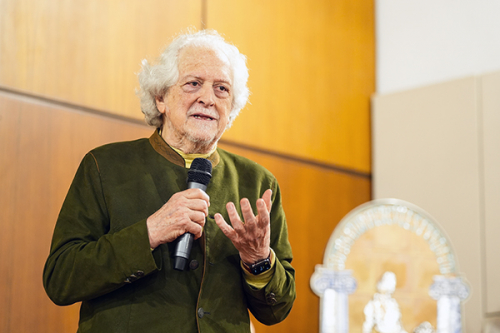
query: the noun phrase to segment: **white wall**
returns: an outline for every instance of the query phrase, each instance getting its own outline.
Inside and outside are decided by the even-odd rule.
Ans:
[[[382,94],[405,90],[458,78],[500,70],[500,0],[418,0],[376,0],[376,89],[378,94]]]

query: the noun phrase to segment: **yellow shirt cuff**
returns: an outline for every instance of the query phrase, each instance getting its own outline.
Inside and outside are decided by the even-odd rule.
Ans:
[[[258,275],[254,275],[246,269],[241,261],[240,262],[241,267],[244,273],[244,277],[247,283],[252,287],[256,289],[261,289],[265,287],[273,277],[275,270],[275,265],[276,257],[274,252],[271,248],[270,258],[271,262],[271,269],[268,270]]]

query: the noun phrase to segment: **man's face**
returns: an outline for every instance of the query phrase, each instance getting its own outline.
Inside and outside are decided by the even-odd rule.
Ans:
[[[188,47],[180,51],[178,68],[179,72],[179,78],[177,83],[168,89],[166,97],[156,99],[158,110],[165,115],[163,134],[166,141],[173,146],[182,150],[186,153],[204,153],[206,149],[211,149],[221,137],[227,126],[233,98],[232,83],[232,74],[229,65],[220,59],[213,50],[197,47]]]

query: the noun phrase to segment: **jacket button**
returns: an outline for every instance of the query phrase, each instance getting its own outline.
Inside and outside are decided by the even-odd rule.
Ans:
[[[199,266],[199,262],[196,260],[192,260],[189,265],[190,269],[192,270],[196,270]]]
[[[267,301],[272,305],[276,304],[277,302],[276,298],[276,294],[272,292],[270,293],[266,296]]]
[[[200,307],[197,312],[199,318],[203,318],[203,317],[205,313],[202,307]]]

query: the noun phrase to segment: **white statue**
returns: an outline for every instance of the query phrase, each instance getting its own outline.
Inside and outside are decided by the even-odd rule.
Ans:
[[[424,322],[419,325],[419,326],[415,328],[414,333],[435,333],[435,331],[432,326],[429,322]]]
[[[396,275],[392,272],[385,272],[377,285],[378,293],[375,293],[372,300],[364,307],[365,320],[363,327],[363,333],[371,333],[374,326],[375,330],[381,333],[407,333],[401,325],[401,315],[398,304],[391,296],[396,287]]]

